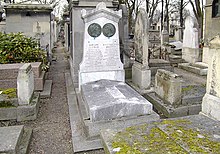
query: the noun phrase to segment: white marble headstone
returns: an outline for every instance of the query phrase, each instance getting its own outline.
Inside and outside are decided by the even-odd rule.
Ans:
[[[34,76],[31,64],[30,63],[25,63],[21,68],[20,66],[19,71],[17,79],[17,89],[18,101],[19,105],[27,105],[29,104],[33,94],[34,90]]]
[[[124,81],[124,72],[123,65],[120,59],[119,37],[118,26],[119,19],[121,18],[122,14],[121,10],[119,11],[113,11],[105,7],[107,6],[102,2],[97,5],[96,9],[90,11],[82,10],[82,17],[85,23],[84,43],[83,50],[83,58],[80,64],[79,75],[79,88],[83,84],[90,82],[95,81],[102,79],[106,79],[120,81]]]
[[[198,31],[195,27],[194,29],[194,22],[192,17],[190,16],[188,16],[185,21],[185,28],[183,38],[183,47],[194,48],[199,48],[198,35]]]
[[[135,54],[135,60],[142,63],[143,65],[148,66],[148,44],[149,40],[148,25],[148,15],[144,8],[140,8],[139,12],[138,12],[135,24],[135,31],[134,36],[135,44],[134,42]]]

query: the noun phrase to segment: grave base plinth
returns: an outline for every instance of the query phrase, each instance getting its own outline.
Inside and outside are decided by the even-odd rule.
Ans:
[[[151,71],[148,67],[144,67],[141,63],[135,62],[132,67],[132,82],[141,89],[148,89],[150,88],[151,78]]]
[[[202,107],[202,114],[204,114],[219,121],[220,121],[220,113],[219,115],[220,107],[220,98],[206,93],[204,97],[203,96]]]

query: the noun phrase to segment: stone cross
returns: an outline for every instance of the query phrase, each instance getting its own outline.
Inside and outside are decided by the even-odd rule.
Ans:
[[[134,38],[135,42],[134,46],[135,50],[135,60],[141,63],[145,66],[148,67],[149,64],[148,63],[148,44],[149,40],[148,25],[148,15],[144,9],[142,8],[140,8],[140,9],[137,16],[135,24],[135,29]]]
[[[30,103],[34,90],[34,76],[31,64],[30,63],[26,63],[21,67],[20,66],[19,71],[17,79],[17,89],[18,101],[19,105],[28,105]]]
[[[190,16],[188,16],[185,21],[185,27],[183,39],[183,47],[194,48],[199,48],[198,35],[198,31],[195,27],[194,29],[194,21],[192,17]]]

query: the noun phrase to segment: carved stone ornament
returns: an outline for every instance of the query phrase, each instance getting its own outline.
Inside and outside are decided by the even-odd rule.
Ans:
[[[90,36],[95,38],[101,35],[101,26],[100,25],[96,23],[92,23],[88,28],[88,33]]]
[[[113,24],[109,23],[108,23],[104,25],[103,28],[103,35],[107,37],[111,37],[115,34],[116,30],[115,26]]]

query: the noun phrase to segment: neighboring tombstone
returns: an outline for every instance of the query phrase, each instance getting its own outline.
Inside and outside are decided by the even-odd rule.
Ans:
[[[207,78],[206,93],[204,97],[203,96],[202,109],[202,113],[203,113],[212,118],[216,119],[220,121],[220,37],[219,35],[217,36],[209,42],[209,49],[212,53],[212,57],[208,65],[208,73]]]
[[[130,48],[129,44],[130,44],[129,40],[128,29],[128,13],[127,8],[125,4],[120,4],[118,8],[122,10],[122,17],[119,22],[119,30],[120,46],[121,56],[122,56],[121,60],[123,61],[124,67],[124,68],[128,68],[130,67],[132,62],[130,58],[131,57],[130,52]]]
[[[151,72],[149,68],[149,57],[148,46],[149,42],[148,23],[148,16],[145,10],[141,8],[138,13],[135,24],[135,32],[134,37],[135,43],[134,41],[135,57],[135,62],[132,67],[132,82],[141,89],[146,89],[150,87],[151,76]]]
[[[26,63],[21,67],[20,66],[19,71],[17,79],[17,89],[18,101],[19,105],[28,105],[30,103],[34,90],[34,76],[32,68],[30,63]]]
[[[95,10],[90,11],[82,10],[82,17],[85,23],[84,43],[83,50],[83,58],[80,64],[79,75],[79,88],[83,84],[90,82],[95,81],[102,79],[114,80],[119,81],[124,81],[125,79],[123,65],[120,59],[119,39],[118,24],[120,18],[121,18],[122,14],[121,10],[119,11],[113,11],[107,8],[104,2],[100,2],[97,6]]]
[[[167,30],[162,30],[161,37],[161,45],[163,45],[165,43],[169,43],[169,34]]]
[[[166,102],[169,104],[170,104],[175,107],[180,105],[179,104],[181,103],[182,93],[182,80],[181,76],[178,75],[172,72],[166,70],[160,69],[158,69],[155,78],[155,90],[156,94]]]
[[[176,41],[182,41],[182,27],[179,27],[175,29],[175,36],[174,36]]]
[[[195,27],[194,29],[194,21],[192,17],[188,16],[185,21],[185,28],[183,38],[183,42],[182,59],[183,59],[187,62],[191,63],[195,63],[195,62],[199,61],[199,50],[198,35],[198,31]]]

